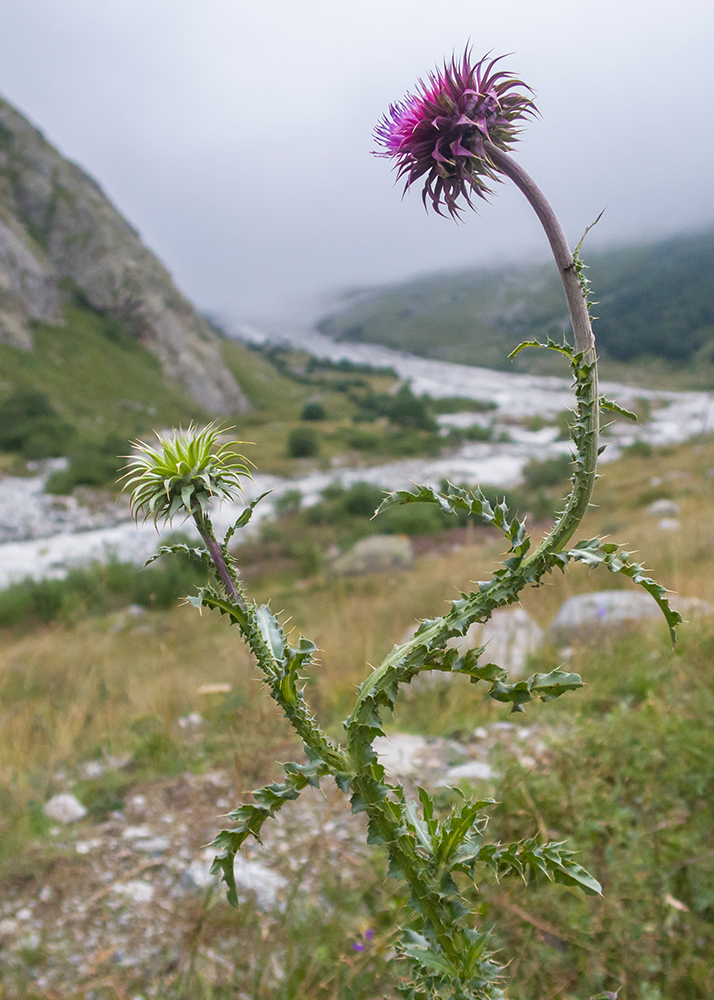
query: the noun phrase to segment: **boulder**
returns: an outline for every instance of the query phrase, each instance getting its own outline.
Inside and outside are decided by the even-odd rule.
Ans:
[[[74,795],[67,793],[61,793],[52,797],[44,806],[43,811],[46,816],[60,823],[67,824],[75,822],[83,818],[87,815],[87,810]]]
[[[487,623],[472,625],[462,638],[450,640],[449,645],[455,646],[461,654],[472,648],[484,645],[488,646],[482,657],[482,662],[494,662],[506,670],[511,677],[522,677],[525,671],[528,656],[536,650],[542,641],[544,632],[521,606],[498,608]]]
[[[414,559],[413,548],[408,537],[401,535],[372,535],[357,542],[351,550],[334,560],[332,564],[332,572],[338,575],[360,575],[406,569],[412,566]]]
[[[562,605],[550,628],[559,641],[566,641],[584,635],[596,633],[606,630],[623,628],[643,621],[661,619],[662,614],[652,597],[644,591],[620,590],[611,590],[578,595],[570,598]]]
[[[645,508],[645,513],[652,516],[665,517],[675,517],[679,512],[679,507],[678,503],[670,499],[662,498],[651,503]]]

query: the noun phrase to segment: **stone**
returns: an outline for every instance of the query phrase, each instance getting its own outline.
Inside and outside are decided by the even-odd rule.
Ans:
[[[494,776],[494,772],[490,765],[484,761],[474,760],[458,765],[454,766],[448,769],[443,779],[438,782],[439,786],[450,785],[448,784],[457,783],[462,780],[489,780]]]
[[[276,907],[279,894],[288,884],[287,879],[258,862],[247,860],[237,854],[234,863],[234,871],[239,900],[245,902],[248,894],[252,896],[258,909],[265,912]],[[197,888],[204,888],[218,880],[218,876],[211,874],[211,867],[215,853],[208,848],[202,854],[201,859],[194,860],[189,866],[186,873],[188,880]]]
[[[199,713],[193,712],[185,716],[178,719],[178,724],[181,729],[195,729],[200,727],[203,723],[203,718]]]
[[[654,620],[662,618],[662,613],[651,596],[644,591],[616,590],[577,595],[567,600],[560,609],[550,628],[560,641],[567,640],[578,635],[597,633],[604,630],[615,629],[647,620]]]
[[[129,825],[124,830],[122,834],[123,839],[130,840],[145,839],[152,836],[152,831],[147,826]]]
[[[331,568],[332,572],[338,575],[358,575],[406,569],[412,566],[414,559],[413,548],[408,537],[401,535],[372,535],[357,542],[351,550],[333,561]]]
[[[543,639],[544,632],[521,606],[498,608],[487,623],[472,625],[463,637],[450,640],[448,645],[454,645],[461,655],[470,649],[486,645],[486,650],[481,658],[482,663],[493,662],[505,669],[510,676],[517,678],[523,676],[529,655],[536,651]]]
[[[116,883],[112,886],[112,890],[118,894],[122,895],[134,903],[148,903],[153,900],[155,892],[153,885],[143,880],[131,880],[129,881]]]
[[[64,824],[68,824],[79,821],[87,815],[87,810],[75,796],[69,793],[61,793],[54,796],[44,805],[43,810],[44,814],[52,819]]]
[[[395,733],[389,737],[379,736],[373,741],[373,748],[377,753],[382,764],[390,775],[397,776],[404,776],[409,775],[421,769],[429,745],[427,739],[422,736],[403,733]]]
[[[170,847],[171,843],[167,837],[159,836],[153,836],[155,837],[136,839],[132,845],[132,849],[137,852],[157,855],[165,852]]]
[[[700,598],[694,597],[682,597],[678,595],[673,595],[670,602],[686,621],[696,618],[714,615],[714,605]]]
[[[674,518],[663,518],[657,523],[660,530],[668,531],[679,530],[681,527],[681,522]]]
[[[662,498],[651,503],[645,508],[645,513],[652,516],[665,517],[674,516],[679,513],[679,504],[672,500]]]

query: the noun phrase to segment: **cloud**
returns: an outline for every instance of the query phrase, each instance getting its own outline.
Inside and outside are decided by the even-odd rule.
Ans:
[[[172,270],[181,287],[201,306],[235,315],[266,315],[331,289],[397,279],[417,272],[544,253],[543,240],[526,207],[510,192],[500,191],[494,206],[462,226],[425,216],[417,192],[402,200],[386,162],[370,157],[371,129],[383,111],[435,63],[472,40],[475,51],[514,52],[507,62],[537,90],[542,119],[530,125],[517,155],[549,195],[574,241],[605,204],[609,208],[592,241],[611,242],[676,231],[714,218],[710,179],[714,165],[714,80],[709,70],[714,11],[697,0],[680,0],[675,11],[664,2],[600,0],[597,6],[551,1],[484,5],[468,0],[358,0],[268,0],[259,6],[243,0],[136,0],[98,4],[93,0],[33,0],[33,4],[17,4],[0,37],[3,91],[69,156],[91,172]]]

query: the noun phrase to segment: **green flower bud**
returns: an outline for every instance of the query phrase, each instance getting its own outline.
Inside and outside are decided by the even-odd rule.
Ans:
[[[152,518],[155,524],[161,521],[168,524],[176,513],[207,515],[210,499],[235,500],[238,492],[242,492],[241,478],[251,478],[247,459],[232,448],[241,442],[218,443],[224,428],[210,424],[200,432],[191,424],[187,430],[175,430],[167,437],[156,432],[158,446],[154,447],[141,440],[134,442],[136,452],[127,458],[124,489],[129,490],[132,514],[137,520],[142,513],[145,519]]]

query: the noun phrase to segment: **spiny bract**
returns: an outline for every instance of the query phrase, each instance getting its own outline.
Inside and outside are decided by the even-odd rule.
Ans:
[[[180,429],[165,437],[157,432],[158,448],[139,440],[133,443],[137,452],[128,458],[124,489],[131,491],[131,514],[138,519],[142,512],[145,519],[152,518],[155,524],[161,520],[168,523],[181,508],[189,515],[197,507],[205,517],[210,499],[232,500],[236,490],[242,491],[241,478],[250,476],[246,458],[232,449],[238,442],[218,443],[225,429],[210,424],[199,433],[192,425],[185,431]]]
[[[452,217],[457,218],[461,209],[457,202],[461,195],[472,208],[471,194],[484,198],[490,191],[486,182],[497,178],[497,171],[489,157],[485,141],[504,151],[510,150],[520,130],[517,123],[524,117],[537,114],[528,86],[505,70],[493,71],[502,56],[489,61],[486,55],[472,66],[470,49],[466,49],[460,62],[453,58],[439,70],[429,74],[426,81],[419,80],[417,92],[392,105],[375,130],[375,137],[381,148],[375,154],[395,158],[398,178],[406,177],[405,190],[426,174],[422,196],[426,208],[428,198],[437,214],[444,205]]]

